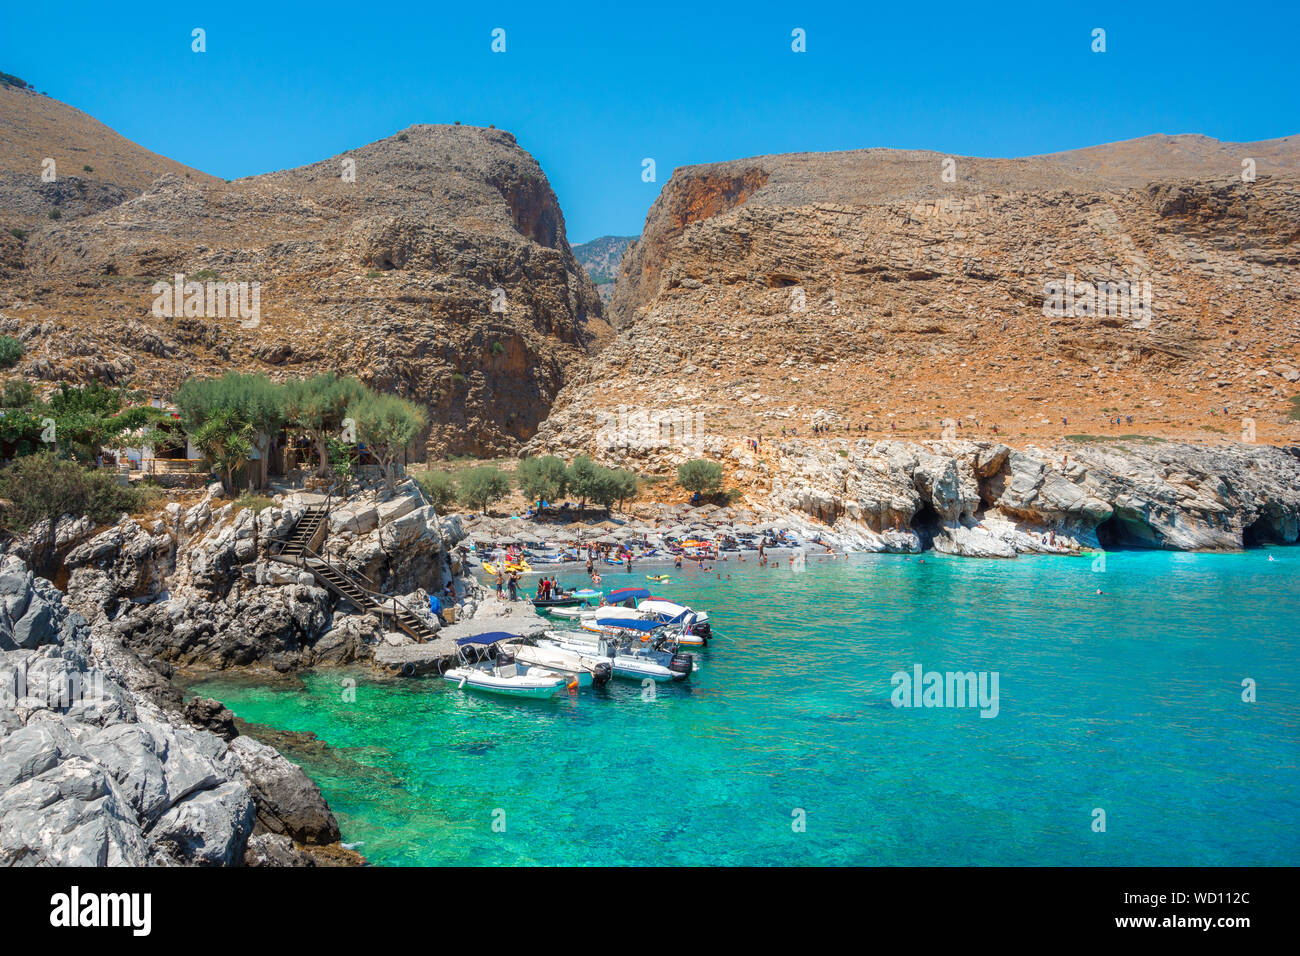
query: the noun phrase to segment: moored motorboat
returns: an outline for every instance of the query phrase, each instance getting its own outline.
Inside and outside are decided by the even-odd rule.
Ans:
[[[568,650],[552,646],[538,646],[525,643],[518,643],[509,645],[516,659],[530,665],[540,667],[578,679],[579,686],[601,686],[607,683],[613,673],[612,660],[607,656],[597,656],[584,654],[576,650]]]
[[[562,597],[540,598],[529,598],[530,603],[539,610],[548,610],[564,608],[582,607],[586,605],[586,599],[570,595],[566,595]]]
[[[657,620],[667,623],[678,623],[686,620],[688,614],[692,619],[681,643],[705,646],[712,636],[707,612],[694,610],[687,606],[661,598],[653,597],[637,602],[637,610],[650,620]]]
[[[442,676],[461,687],[509,696],[537,698],[548,698],[575,681],[570,676],[518,660],[513,652],[498,643],[515,639],[519,636],[502,632],[492,632],[458,640],[458,662],[444,671]]]
[[[649,677],[657,681],[669,680],[676,681],[686,679],[695,668],[694,657],[676,652],[682,628],[672,628],[660,622],[629,618],[599,618],[595,623],[613,654],[614,675],[638,679]]]

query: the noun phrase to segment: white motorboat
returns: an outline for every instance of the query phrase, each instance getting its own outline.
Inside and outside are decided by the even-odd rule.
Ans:
[[[652,598],[638,602],[636,611],[649,620],[656,620],[666,623],[681,623],[691,619],[678,641],[684,645],[706,646],[712,635],[707,612],[695,611],[684,605],[658,598]]]
[[[590,614],[593,609],[583,606],[575,606],[571,607],[554,607],[547,609],[551,617],[572,620],[578,620],[585,614]]]
[[[642,599],[634,609],[622,606],[591,608],[565,609],[576,610],[576,614],[555,615],[578,620],[583,629],[592,632],[599,632],[603,629],[597,621],[618,619],[652,621],[664,624],[683,625],[677,638],[679,644],[691,646],[706,646],[712,634],[706,612],[696,612],[686,606],[661,599]]]
[[[538,646],[521,643],[509,645],[510,651],[518,662],[569,676],[577,680],[580,686],[601,686],[608,682],[613,672],[611,660],[608,656],[597,656],[553,646]]]
[[[608,657],[612,660],[614,676],[640,680],[648,677],[657,681],[683,680],[696,668],[692,655],[677,653],[677,638],[681,628],[668,632],[665,624],[639,619],[619,617],[598,619],[591,631],[547,631],[543,642],[551,646]]]
[[[458,640],[458,663],[443,671],[444,678],[455,683],[462,689],[473,689],[501,695],[536,698],[548,698],[567,686],[578,686],[577,679],[542,667],[519,662],[511,651],[499,646],[498,642],[517,638],[519,636],[502,632],[492,632]]]
[[[599,631],[596,621],[602,619],[613,619],[644,620],[645,616],[636,608],[603,606],[595,608],[583,608],[578,618],[583,628],[590,631]]]

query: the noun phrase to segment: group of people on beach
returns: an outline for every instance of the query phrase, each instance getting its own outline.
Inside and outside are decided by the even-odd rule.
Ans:
[[[496,575],[496,594],[498,599],[504,599],[505,594],[508,590],[510,602],[518,600],[519,576],[518,572],[508,572],[498,571]]]
[[[544,577],[539,581],[535,597],[537,600],[548,601],[553,598],[558,599],[566,596],[563,589],[554,578]]]

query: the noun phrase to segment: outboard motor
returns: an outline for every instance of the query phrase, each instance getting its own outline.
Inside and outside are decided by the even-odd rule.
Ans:
[[[598,686],[602,686],[608,683],[612,676],[613,672],[612,661],[600,661],[593,668],[593,685]]]
[[[689,676],[693,669],[693,655],[684,653],[674,653],[669,663],[669,669],[674,675],[674,679],[682,679]]]
[[[683,622],[685,633],[691,634],[701,637],[705,646],[707,646],[710,635],[709,629],[707,623],[700,623],[698,620],[698,615],[692,613],[686,616]]]

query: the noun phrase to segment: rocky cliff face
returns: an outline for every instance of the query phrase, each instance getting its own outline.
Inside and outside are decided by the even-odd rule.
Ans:
[[[1247,445],[1204,446],[1167,442],[1135,442],[1014,448],[998,443],[961,441],[923,443],[833,440],[822,442],[786,442],[758,451],[737,448],[731,461],[763,490],[754,496],[772,510],[813,519],[808,525],[851,546],[874,550],[915,551],[931,547],[942,552],[981,557],[1013,557],[1020,553],[1056,553],[1128,547],[1186,550],[1232,550],[1265,543],[1295,543],[1300,535],[1300,449]]]
[[[49,381],[98,379],[164,394],[193,372],[240,368],[283,378],[335,369],[428,406],[432,425],[422,440],[430,453],[510,453],[531,436],[571,370],[605,332],[598,296],[568,247],[562,213],[539,165],[506,131],[456,126],[415,126],[395,136],[309,166],[225,183],[165,174],[139,195],[75,220],[41,221],[0,250],[0,331],[23,339],[22,374]],[[155,283],[172,283],[177,274],[200,284],[202,293],[190,302],[160,302]],[[232,315],[214,283],[244,283],[248,315]]]
[[[1007,161],[889,150],[762,157],[677,170],[650,211],[642,237],[625,255],[610,311],[621,335],[564,389],[532,449],[593,448],[601,434],[600,413],[626,408],[691,421],[723,437],[847,425],[914,439],[940,437],[945,424],[988,438],[1052,441],[1071,434],[1147,434],[1215,440],[1247,431],[1262,442],[1300,439],[1290,398],[1300,392],[1300,296],[1292,280],[1300,257],[1300,138],[1242,145],[1182,136],[1158,137],[1050,156]],[[1132,296],[1111,288],[1089,298],[1101,283],[1133,283]],[[1253,161],[1254,181],[1241,178],[1246,159]]]
[[[374,615],[346,611],[308,572],[270,559],[270,541],[286,536],[303,509],[293,498],[257,513],[228,504],[214,507],[215,484],[204,498],[187,509],[172,503],[157,520],[146,524],[127,517],[110,528],[69,543],[66,558],[68,604],[143,658],[203,671],[248,666],[283,672],[369,660],[378,643],[405,644],[412,639],[399,632],[385,632]],[[428,612],[428,594],[443,594],[447,583],[457,583],[462,596],[474,588],[462,579],[454,548],[464,534],[457,517],[440,518],[409,481],[395,495],[377,501],[363,498],[337,503],[323,552],[340,568],[371,581],[374,590],[395,596],[436,630],[440,622]]]

